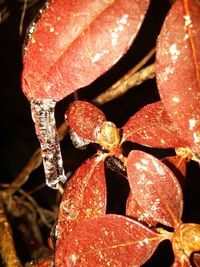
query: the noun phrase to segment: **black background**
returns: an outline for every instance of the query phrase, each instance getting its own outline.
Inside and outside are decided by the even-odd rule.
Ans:
[[[21,36],[19,33],[19,28],[22,11],[22,3],[10,0],[0,6],[6,6],[9,13],[9,17],[0,23],[0,62],[1,66],[0,79],[0,94],[1,147],[1,156],[0,183],[10,183],[17,176],[28,161],[34,152],[39,146],[31,116],[29,102],[23,94],[21,88],[22,56],[22,47],[26,34],[27,27],[31,22],[41,6],[43,5],[44,1],[39,1],[31,7],[26,10],[25,19],[23,23],[23,32]],[[170,8],[170,4],[168,0],[157,1],[153,0],[143,25],[136,40],[128,52],[111,70],[89,86],[78,91],[78,96],[80,100],[86,100],[90,101],[101,92],[107,88],[146,55],[149,50],[155,46],[157,37],[166,14]],[[122,127],[129,117],[146,104],[158,101],[159,97],[155,79],[145,82],[141,85],[131,90],[119,99],[110,102],[100,107],[105,112],[107,119],[114,122],[118,127]],[[193,162],[187,165],[186,188],[185,186],[184,197],[185,201],[183,219],[186,222],[195,222],[200,223],[200,207],[199,203],[200,189],[200,181],[198,165]],[[73,172],[81,163],[85,159],[95,152],[94,148],[90,147],[84,151],[76,151],[67,135],[61,144],[63,153],[64,163],[65,169]],[[163,244],[159,247],[158,251],[145,266],[170,266],[173,260],[173,256],[169,244]],[[46,187],[33,195],[40,205],[47,208],[51,208],[56,203],[57,195],[55,191]],[[29,181],[22,188],[27,191],[44,182],[44,178],[43,167],[41,166],[31,174]],[[71,95],[58,103],[56,109],[56,118],[58,126],[62,123],[65,111],[70,102],[74,101],[74,96]],[[115,182],[109,180],[108,185],[110,191],[109,204],[112,211],[112,205],[116,200],[123,183],[119,177]],[[24,246],[23,242],[20,242],[18,233],[14,225],[15,240],[18,253],[23,263],[31,259]],[[49,234],[48,228],[45,233],[44,238]],[[107,175],[115,176],[107,171]],[[153,62],[153,58],[149,63]]]

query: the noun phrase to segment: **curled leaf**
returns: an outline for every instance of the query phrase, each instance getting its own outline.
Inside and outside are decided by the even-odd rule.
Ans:
[[[40,19],[29,28],[29,40],[25,48],[24,58],[23,62],[24,66],[22,81],[23,91],[29,100],[50,98],[58,101],[80,88],[89,84],[106,71],[126,52],[137,34],[143,20],[149,4],[149,0],[132,1],[128,0],[86,0],[82,1],[70,0],[51,0],[46,7],[41,13]]]
[[[94,157],[89,159],[78,168],[75,173],[69,181],[62,197],[62,198],[59,210],[57,230],[58,230],[58,239],[62,234],[64,226],[65,236],[78,224],[83,220],[96,216],[105,214],[106,210],[106,188],[104,168],[104,162],[101,156]],[[65,222],[62,225],[61,222]]]
[[[76,227],[67,237],[63,236],[57,247],[55,260],[56,266],[86,266],[90,267],[97,266],[140,266],[150,258],[158,245],[165,237],[156,233],[135,221],[120,215],[106,215],[97,218],[93,218],[83,222]]]
[[[190,145],[195,153],[200,154],[200,48],[200,5],[199,1],[189,0],[177,0],[166,17],[165,21],[160,33],[157,45],[157,52],[156,56],[157,60],[156,74],[158,87],[161,98],[168,113],[171,119],[177,126],[180,130],[182,137],[190,143]]]
[[[129,141],[152,147],[167,148],[184,146],[188,144],[181,138],[181,137],[177,129],[168,116],[161,101],[160,101],[147,105],[141,109],[135,114],[130,118],[123,128],[123,137],[122,142]]]
[[[72,103],[71,103],[65,114],[65,117],[70,128],[75,134],[84,140],[92,141],[94,142],[96,141],[95,132],[96,127],[100,125],[102,122],[106,121],[106,118],[103,112],[99,109],[90,103],[89,102],[81,101],[76,101]]]
[[[181,222],[181,218],[183,206],[183,198],[181,189],[179,184],[176,178],[170,169],[162,162],[151,155],[141,151],[131,151],[128,157],[127,168],[128,180],[130,185],[131,191],[134,197],[143,211],[143,217],[147,217],[154,218],[154,220],[168,226],[175,227]]]

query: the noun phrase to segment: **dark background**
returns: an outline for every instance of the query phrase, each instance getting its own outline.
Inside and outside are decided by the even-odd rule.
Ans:
[[[35,132],[31,116],[29,103],[23,94],[21,90],[22,54],[22,48],[26,33],[27,28],[45,1],[32,1],[32,5],[26,10],[22,35],[19,34],[20,21],[22,13],[23,1],[1,1],[0,8],[2,11],[6,9],[7,18],[2,19],[0,23],[0,62],[1,66],[0,81],[0,99],[1,143],[1,156],[0,183],[11,183],[23,168],[39,145]],[[111,70],[89,86],[78,91],[78,96],[80,100],[86,100],[90,101],[101,92],[107,88],[146,55],[149,50],[155,46],[157,37],[166,14],[170,6],[169,0],[156,1],[158,0],[153,0],[143,25],[136,40],[128,52]],[[155,79],[145,82],[141,85],[131,90],[119,99],[110,102],[100,107],[105,112],[107,119],[114,122],[118,127],[122,127],[129,117],[146,104],[154,102],[160,98],[157,89]],[[186,187],[184,193],[185,202],[183,218],[184,222],[195,222],[200,223],[200,207],[199,203],[200,189],[200,181],[198,165],[193,162],[187,165]],[[73,146],[68,136],[61,143],[63,154],[65,169],[73,172],[81,163],[85,159],[96,151],[91,147],[83,151],[77,151]],[[169,266],[173,260],[173,256],[169,244],[162,244],[158,249],[159,252],[144,266]],[[55,191],[45,187],[33,195],[41,206],[51,209],[55,204],[57,199],[57,195]],[[28,191],[44,182],[44,178],[43,167],[41,166],[31,174],[29,181],[23,187],[24,190]],[[111,211],[113,204],[116,200],[122,185],[126,188],[120,177],[113,182],[108,182],[108,187],[110,191],[109,203]],[[70,102],[74,101],[74,96],[71,95],[58,103],[56,109],[56,118],[58,126],[62,123],[65,111]],[[13,227],[17,250],[22,262],[30,261],[30,256],[23,243],[19,241],[19,234],[17,228]],[[44,238],[48,237],[49,231],[47,228],[44,232]],[[108,170],[106,174],[113,176]],[[153,58],[149,63],[154,62]]]

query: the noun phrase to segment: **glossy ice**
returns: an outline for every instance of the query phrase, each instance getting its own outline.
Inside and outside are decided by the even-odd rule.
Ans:
[[[54,111],[56,102],[50,99],[43,100],[31,100],[31,110],[33,119],[35,123],[35,127],[38,138],[40,142],[42,153],[43,162],[46,179],[46,183],[50,188],[58,189],[59,183],[64,183],[67,179],[64,173],[62,157],[59,142],[58,142],[56,126],[54,115]]]

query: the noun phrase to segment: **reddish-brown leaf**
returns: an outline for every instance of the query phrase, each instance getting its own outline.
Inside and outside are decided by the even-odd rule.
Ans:
[[[165,107],[172,120],[179,128],[184,139],[188,141],[193,149],[194,152],[200,154],[200,48],[200,2],[193,0],[177,0],[171,9],[166,18],[159,37],[157,45],[157,82],[160,94]]]
[[[187,162],[185,158],[178,156],[173,156],[169,157],[162,159],[162,162],[166,164],[174,174],[178,180],[180,184],[182,189],[183,189],[185,184],[186,168],[186,162]]]
[[[81,87],[85,86],[90,83],[107,70],[123,55],[131,44],[137,33],[143,20],[149,4],[149,0],[138,0],[134,1],[126,0],[86,0],[82,1],[72,0],[51,0],[46,9],[42,12],[41,17],[38,22],[33,24],[29,32],[29,40],[25,49],[24,60],[24,66],[22,84],[23,90],[29,100],[50,98],[58,101]]]
[[[89,159],[82,165],[78,168],[68,183],[65,191],[62,198],[59,210],[57,230],[58,234],[58,239],[62,234],[64,226],[65,236],[78,224],[83,220],[96,216],[105,214],[106,210],[106,189],[104,167],[104,162],[102,156],[96,156],[90,159]],[[59,223],[64,222],[63,225]]]
[[[71,104],[70,105],[66,112],[65,117],[70,128],[73,132],[71,132],[71,134],[72,140],[76,141],[74,134],[86,140],[95,142],[95,137],[94,132],[97,126],[101,124],[102,122],[106,121],[106,118],[103,112],[99,109],[90,103],[82,101],[76,101]]]
[[[100,266],[140,266],[150,258],[157,246],[165,237],[156,233],[135,221],[120,215],[107,215],[85,221],[77,226],[67,237],[63,235],[57,247],[55,260],[56,266],[62,267],[67,266],[85,266],[89,267]]]
[[[141,151],[131,151],[128,157],[127,168],[128,179],[132,193],[134,197],[137,201],[143,212],[145,212],[143,216],[152,218],[156,221],[168,226],[172,226],[173,227],[178,224],[181,220],[182,211],[183,207],[183,201],[182,192],[179,184],[176,178],[170,169],[166,165],[156,158],[151,155]]]
[[[155,217],[152,217],[152,214],[146,212],[139,204],[135,198],[131,190],[127,199],[126,208],[126,215],[127,215],[140,221],[148,224],[152,226],[155,226],[158,222]],[[184,188],[186,169],[185,159],[178,156],[171,156],[173,157],[168,157],[163,159],[162,162],[164,162],[170,169],[174,174],[178,180],[181,186],[181,188]]]
[[[132,192],[130,191],[129,195],[127,199],[126,208],[126,215],[138,220],[139,221],[143,223],[145,223],[149,225],[150,226],[154,226],[159,222],[155,220],[155,219],[151,214],[146,212],[139,204],[135,198]]]
[[[179,134],[177,129],[170,120],[169,117],[164,109],[162,102],[158,100],[158,102],[151,104],[147,105],[140,110],[130,118],[123,128],[123,137],[122,142],[126,141],[130,141],[138,143],[147,146],[164,148],[185,146],[187,143],[183,140]]]

